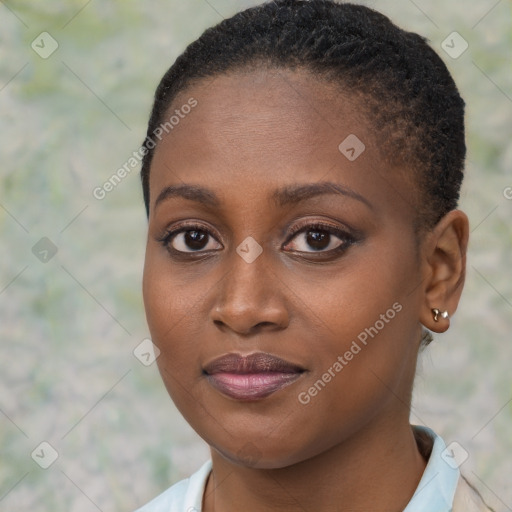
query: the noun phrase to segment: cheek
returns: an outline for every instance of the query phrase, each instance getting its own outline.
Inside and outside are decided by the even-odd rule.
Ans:
[[[302,388],[304,401],[318,402],[315,406],[322,407],[322,403],[345,412],[365,408],[378,396],[390,395],[392,389],[401,395],[405,393],[415,364],[415,351],[417,347],[414,340],[417,329],[417,315],[415,311],[414,297],[410,295],[416,269],[407,257],[400,264],[390,251],[387,256],[380,252],[361,260],[346,273],[340,273],[323,286],[310,286],[306,306],[315,313],[310,317],[317,326],[317,338],[311,360],[314,369],[307,382]]]
[[[170,396],[185,418],[190,421],[189,412],[194,406],[190,401],[190,393],[201,373],[197,347],[193,342],[194,337],[190,335],[190,330],[195,321],[190,317],[191,306],[198,297],[191,291],[190,287],[180,286],[178,275],[160,255],[147,251],[143,276],[143,295],[147,321],[153,343],[161,350],[156,362],[164,384]],[[189,340],[185,344],[182,340]]]
[[[414,332],[414,322],[410,319],[411,311],[397,299],[398,294],[392,293],[380,295],[374,286],[375,295],[360,303],[356,302],[344,308],[346,299],[333,301],[328,327],[323,329],[323,341],[315,347],[311,373],[296,391],[296,418],[300,418],[301,432],[296,434],[308,455],[313,455],[349,437],[386,411],[405,411],[415,367],[415,345],[404,341],[410,338],[408,331]]]
[[[152,341],[159,347],[162,352],[174,351],[180,348],[179,344],[172,341],[180,339],[180,330],[191,324],[186,317],[194,298],[190,288],[180,286],[177,272],[165,260],[160,253],[162,251],[147,249],[143,277],[143,298],[148,326],[152,336]]]
[[[185,385],[192,385],[201,375],[201,345],[205,340],[204,328],[208,321],[208,313],[206,303],[216,280],[214,273],[208,278],[196,275],[197,270],[192,267],[183,270],[177,265],[171,263],[165,252],[158,247],[150,247],[146,254],[143,277],[143,295],[147,321],[153,342],[160,349],[161,354],[157,362],[166,385],[175,378]]]
[[[363,344],[374,336],[387,337],[393,330],[397,329],[403,315],[401,311],[408,300],[407,295],[411,288],[408,284],[411,278],[412,270],[399,265],[391,258],[387,261],[378,258],[374,260],[364,255],[356,264],[335,273],[317,283],[307,280],[290,283],[290,287],[295,288],[304,303],[302,308],[304,312],[311,312],[311,323],[316,325],[323,334],[322,338],[329,341],[319,343],[315,348],[324,348],[331,353],[348,349],[352,340],[358,339]]]

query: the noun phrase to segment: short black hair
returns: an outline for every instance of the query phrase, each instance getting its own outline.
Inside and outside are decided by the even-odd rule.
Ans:
[[[430,46],[426,38],[399,28],[385,15],[365,6],[328,0],[275,0],[244,10],[208,29],[181,54],[163,77],[157,88],[144,142],[141,175],[146,212],[149,216],[149,188],[150,168],[155,145],[153,133],[164,120],[174,98],[189,86],[206,78],[261,66],[310,71],[317,77],[364,98],[362,106],[372,126],[382,139],[387,161],[411,173],[417,189],[415,229],[431,228],[448,212],[457,207],[462,179],[466,150],[464,128],[464,102],[444,62]]]

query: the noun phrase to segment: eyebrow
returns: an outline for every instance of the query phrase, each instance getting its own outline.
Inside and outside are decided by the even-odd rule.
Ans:
[[[295,204],[321,195],[334,194],[345,196],[360,201],[371,209],[373,209],[372,204],[365,198],[351,189],[345,186],[331,182],[319,182],[315,183],[296,185],[289,185],[276,190],[272,194],[270,198],[277,206],[282,207],[292,204]],[[220,208],[221,202],[217,195],[210,189],[198,185],[184,184],[179,185],[172,185],[164,188],[159,194],[155,202],[155,208],[160,203],[173,197],[179,197],[198,202],[211,207]]]

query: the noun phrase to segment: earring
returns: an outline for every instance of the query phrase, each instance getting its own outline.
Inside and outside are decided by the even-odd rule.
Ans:
[[[441,317],[445,319],[449,318],[449,315],[447,311],[446,310],[442,312],[438,309],[437,308],[433,308],[432,310],[434,321],[437,322],[439,321],[438,316],[441,315]]]

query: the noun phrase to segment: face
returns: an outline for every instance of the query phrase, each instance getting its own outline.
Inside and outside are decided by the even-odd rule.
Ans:
[[[194,97],[198,104],[157,144],[151,168],[149,225],[143,284],[145,308],[152,339],[162,352],[157,360],[162,378],[176,405],[193,428],[218,452],[233,462],[263,468],[283,467],[311,458],[351,438],[370,426],[408,419],[407,403],[410,396],[420,335],[420,267],[414,233],[410,186],[400,179],[400,173],[386,164],[370,123],[360,111],[360,100],[302,71],[262,70],[218,76],[190,87],[174,100],[170,115]]]

